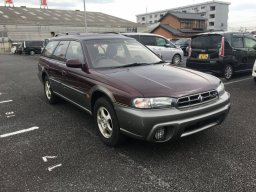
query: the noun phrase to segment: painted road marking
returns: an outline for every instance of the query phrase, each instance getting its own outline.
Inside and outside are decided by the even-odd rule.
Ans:
[[[42,161],[47,162],[48,160],[46,159],[53,159],[58,157],[56,156],[45,156],[41,158],[44,160]]]
[[[247,78],[239,80],[228,82],[223,84],[226,85],[227,85],[240,82],[245,81],[253,78],[250,78],[252,77],[248,78]]]
[[[0,104],[5,103],[12,102],[14,100],[7,100],[3,101],[0,101]]]
[[[32,131],[38,129],[39,129],[39,127],[35,127],[37,126],[26,129],[21,130],[14,132],[9,133],[1,135],[0,134],[0,138],[3,138],[15,135],[27,132]]]
[[[63,164],[59,164],[51,167],[48,167],[48,171],[52,171],[54,169],[58,167],[61,167],[62,165]]]

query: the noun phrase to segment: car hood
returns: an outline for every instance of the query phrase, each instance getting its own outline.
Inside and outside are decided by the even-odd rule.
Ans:
[[[107,79],[115,84],[118,84],[124,91],[129,85],[129,90],[133,89],[141,93],[145,97],[169,96],[174,97],[178,97],[211,90],[216,89],[219,84],[220,80],[214,76],[199,72],[184,68],[175,67],[170,65],[164,64],[165,65],[159,64],[158,65],[142,66],[137,67],[121,68],[110,70],[103,70],[99,73],[102,73],[108,77]]]

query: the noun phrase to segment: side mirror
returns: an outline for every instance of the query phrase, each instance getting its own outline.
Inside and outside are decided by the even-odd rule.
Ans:
[[[81,68],[82,66],[82,64],[80,60],[76,59],[72,60],[74,59],[70,60],[67,60],[66,62],[66,66],[72,68]]]
[[[256,45],[255,46],[254,44],[253,49],[256,50]]]
[[[163,45],[166,47],[172,47],[170,46],[172,45],[168,44]]]

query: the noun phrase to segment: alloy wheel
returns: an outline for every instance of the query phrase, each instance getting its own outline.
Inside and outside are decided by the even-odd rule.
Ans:
[[[100,107],[97,112],[97,123],[100,131],[102,135],[106,138],[110,138],[113,132],[113,125],[111,116],[108,110],[104,107]]]

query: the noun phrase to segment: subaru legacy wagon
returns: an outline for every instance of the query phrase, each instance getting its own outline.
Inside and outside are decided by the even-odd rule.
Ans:
[[[221,123],[225,118],[229,111],[230,105],[230,97],[229,93],[225,91],[223,83],[218,78],[201,72],[197,72],[189,69],[173,66],[163,61],[142,44],[131,38],[116,34],[83,34],[73,36],[69,35],[52,38],[44,49],[39,61],[38,67],[39,71],[38,75],[43,85],[46,99],[50,104],[54,104],[60,98],[72,103],[88,112],[93,117],[97,131],[101,140],[106,144],[112,146],[118,145],[124,138],[124,136],[128,136],[153,142],[165,142],[173,139],[187,136],[205,130]]]

